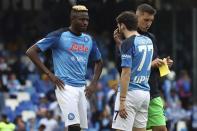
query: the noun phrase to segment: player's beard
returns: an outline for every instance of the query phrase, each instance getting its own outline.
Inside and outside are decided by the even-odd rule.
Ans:
[[[146,26],[148,27],[145,27],[146,33],[148,31],[150,27]]]
[[[87,31],[87,27],[80,27],[79,31],[80,29],[80,32],[86,32]]]

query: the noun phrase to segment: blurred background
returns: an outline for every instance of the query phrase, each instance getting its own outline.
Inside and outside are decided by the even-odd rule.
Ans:
[[[25,55],[27,48],[50,32],[60,28],[69,26],[69,15],[72,5],[77,4],[83,4],[87,6],[89,10],[90,19],[90,23],[88,31],[96,40],[100,49],[104,62],[104,68],[99,83],[97,87],[97,91],[90,100],[88,117],[89,121],[89,131],[110,131],[112,118],[115,95],[115,91],[109,88],[115,83],[118,78],[118,73],[115,67],[114,59],[115,49],[113,38],[113,32],[116,27],[115,17],[122,11],[129,10],[135,10],[138,5],[142,3],[148,3],[157,9],[157,13],[150,31],[156,35],[160,56],[165,57],[170,56],[174,60],[174,64],[169,75],[160,79],[160,84],[161,94],[165,102],[165,113],[167,121],[167,126],[169,131],[193,131],[197,130],[197,42],[197,0],[0,0],[0,105],[1,123],[7,116],[7,120],[15,125],[17,131],[36,131],[44,128],[48,131],[63,131],[64,124],[61,115],[54,93],[54,87],[45,74],[40,73]],[[40,56],[45,64],[52,69],[52,62],[50,58],[51,52],[47,51],[44,55]],[[92,78],[92,69],[88,67],[87,76],[87,83]]]

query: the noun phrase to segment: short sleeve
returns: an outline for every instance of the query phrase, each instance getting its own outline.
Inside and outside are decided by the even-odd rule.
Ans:
[[[90,54],[90,58],[94,61],[100,60],[101,58],[101,54],[97,46],[97,44],[95,40],[92,40],[92,48]]]
[[[55,46],[59,40],[59,39],[61,32],[54,32],[53,34],[53,32],[47,35],[47,36],[40,40],[36,43],[37,47],[41,49],[40,50],[44,52],[45,51],[50,48],[56,47]]]
[[[132,52],[133,48],[132,50],[134,44],[130,43],[133,42],[129,40],[125,40],[125,42],[124,40],[121,46],[121,67],[127,67],[131,68],[132,66]]]

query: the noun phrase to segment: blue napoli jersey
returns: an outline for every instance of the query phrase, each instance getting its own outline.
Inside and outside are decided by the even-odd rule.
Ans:
[[[150,38],[146,37],[147,36],[139,35],[140,36],[134,35],[136,36],[132,36],[124,41],[123,42],[121,46],[121,66],[122,68],[127,67],[131,68],[131,72],[130,81],[129,85],[128,90],[139,89],[147,91],[151,90],[150,89],[150,85],[149,87],[148,81],[150,74],[151,65],[153,54],[153,44]]]
[[[37,42],[36,44],[39,49],[44,52],[48,49],[52,49],[52,54],[54,70],[55,75],[59,78],[65,82],[63,83],[76,87],[81,87],[85,85],[86,83],[85,77],[87,68],[87,65],[89,57],[94,61],[100,60],[101,59],[101,55],[96,43],[92,38],[90,35],[82,33],[80,36],[78,36],[67,29],[69,28],[63,28],[48,34],[47,36]]]

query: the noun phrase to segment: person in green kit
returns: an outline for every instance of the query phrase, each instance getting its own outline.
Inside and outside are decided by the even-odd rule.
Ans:
[[[0,131],[14,131],[16,127],[13,123],[9,122],[6,115],[2,114],[0,124]]]

